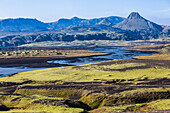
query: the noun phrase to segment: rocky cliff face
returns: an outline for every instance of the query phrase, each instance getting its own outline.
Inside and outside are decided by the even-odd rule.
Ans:
[[[144,39],[138,33],[129,31],[130,32],[125,31],[121,31],[121,33],[111,33],[113,32],[107,33],[97,33],[81,34],[75,34],[57,33],[46,33],[33,35],[19,36],[18,35],[8,36],[0,39],[0,47],[4,47],[15,46],[15,47],[23,44],[27,44],[35,42],[52,41],[68,41],[66,42],[78,40],[80,41],[89,40],[124,40],[128,41],[132,40],[136,40],[136,37],[141,40]]]

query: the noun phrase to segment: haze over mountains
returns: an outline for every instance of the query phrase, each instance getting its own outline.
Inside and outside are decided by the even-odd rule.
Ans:
[[[59,19],[58,21],[50,23],[44,23],[35,19],[27,19],[23,18],[13,19],[8,19],[0,20],[0,31],[3,32],[34,32],[39,31],[61,29],[65,29],[73,27],[82,26],[91,26],[99,24],[111,25],[115,25],[115,24],[119,23],[125,19],[125,18],[115,16],[112,16],[103,18],[87,19],[83,19],[76,17],[74,17],[70,19]]]
[[[29,19],[23,18],[19,18],[17,19],[8,19],[0,20],[0,31],[3,32],[33,32],[47,30],[48,25],[42,22],[37,20],[38,19]]]
[[[3,47],[12,46],[16,46],[29,43],[45,41],[64,41],[85,40],[146,40],[154,38],[164,37],[168,37],[170,34],[170,28],[167,26],[162,26],[152,22],[146,19],[141,16],[137,12],[133,12],[126,18],[119,17],[117,16],[113,16],[101,18],[89,19],[83,19],[76,17],[74,17],[70,19],[59,19],[58,21],[50,23],[44,23],[35,19],[26,19],[22,18],[14,19],[8,19],[0,20],[0,36],[1,34],[0,42],[0,46]]]
[[[51,23],[47,24],[49,25],[49,28],[54,29],[59,29],[63,28],[64,29],[73,27],[82,26],[91,26],[99,24],[102,24],[102,22],[107,20],[108,21],[110,25],[114,25],[118,23],[119,23],[125,19],[125,18],[115,16],[112,16],[103,18],[87,19],[83,19],[76,17],[74,17],[70,19],[60,19],[56,22]]]

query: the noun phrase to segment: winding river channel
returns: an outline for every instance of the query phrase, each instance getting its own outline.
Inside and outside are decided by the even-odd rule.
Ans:
[[[105,52],[110,54],[109,55],[101,56],[94,56],[82,58],[68,59],[63,60],[59,60],[47,61],[49,63],[55,63],[64,64],[75,65],[79,65],[98,62],[104,61],[117,59],[120,60],[133,60],[132,56],[133,57],[138,56],[143,56],[155,54],[156,53],[148,52],[131,51],[120,50],[120,48],[116,47],[94,47],[96,48],[85,49],[88,50],[101,52]],[[0,73],[1,77],[4,76],[6,76],[20,72],[35,70],[40,69],[49,68],[53,68],[51,67],[42,67],[36,68],[20,67],[0,67]]]

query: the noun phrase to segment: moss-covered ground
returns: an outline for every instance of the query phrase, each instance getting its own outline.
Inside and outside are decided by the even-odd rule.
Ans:
[[[170,44],[160,44],[162,45],[147,46],[134,47],[130,47],[127,49],[126,50],[142,51],[151,51],[159,53],[157,54],[146,56],[138,56],[133,58],[136,59],[140,59],[147,60],[145,59],[154,60],[170,60]]]
[[[170,108],[170,59],[160,58],[162,59],[128,60],[121,60],[123,61],[116,60],[90,64],[76,66],[72,66],[46,69],[24,72],[19,73],[14,75],[0,78],[0,110],[4,112],[35,112],[74,113],[86,112],[95,113],[125,112],[144,111],[157,111],[163,110],[168,111]],[[167,50],[169,46],[166,49],[166,53],[163,48],[159,48],[160,54],[164,55],[169,53]]]

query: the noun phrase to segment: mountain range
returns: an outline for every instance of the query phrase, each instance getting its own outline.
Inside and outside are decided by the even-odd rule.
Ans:
[[[109,17],[102,18],[88,19],[83,19],[76,17],[74,17],[70,19],[59,19],[58,21],[50,23],[44,23],[35,19],[22,18],[12,19],[6,19],[0,20],[0,31],[3,32],[29,32],[46,31],[60,29],[65,29],[73,27],[82,26],[89,26],[101,24],[110,25],[114,25],[118,23],[119,23],[125,19],[125,18],[115,16],[111,16]]]
[[[15,19],[6,19],[0,20],[0,47],[16,46],[29,43],[45,41],[64,41],[85,40],[128,40],[126,41],[135,40],[147,40],[155,38],[163,37],[167,37],[170,36],[170,27],[166,26],[159,25],[144,18],[137,12],[133,12],[126,18],[116,16],[104,17],[103,18],[85,19],[74,17],[70,19],[66,19],[62,18],[55,22],[47,23],[42,22],[36,19],[21,18]]]
[[[48,25],[42,22],[37,20],[38,19],[31,19],[19,18],[17,19],[6,19],[0,20],[0,31],[3,32],[33,32],[40,31],[49,30],[47,29]]]

